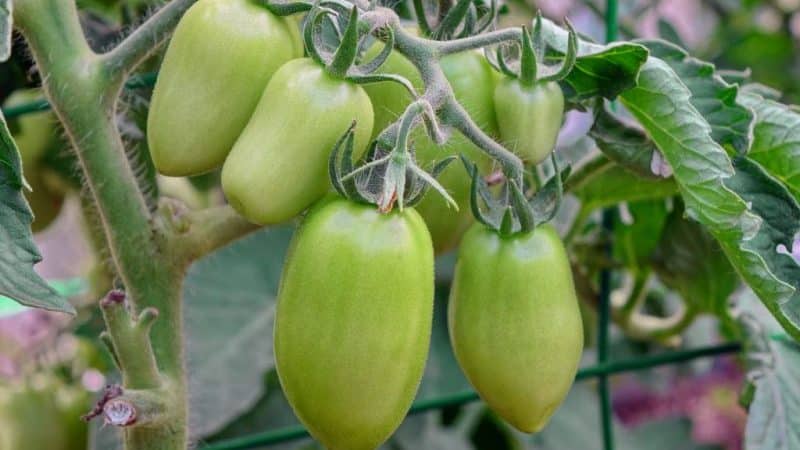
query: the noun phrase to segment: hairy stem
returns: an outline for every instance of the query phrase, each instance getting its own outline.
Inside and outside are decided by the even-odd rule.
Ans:
[[[44,82],[44,91],[63,125],[79,161],[83,176],[96,206],[112,258],[128,294],[130,313],[136,315],[145,310],[144,321],[153,310],[158,312],[159,320],[153,322],[150,333],[153,356],[163,379],[170,385],[174,401],[166,411],[169,416],[160,426],[132,427],[124,429],[127,450],[182,450],[186,448],[186,386],[183,356],[181,305],[181,282],[185,266],[176,263],[156,237],[153,222],[125,152],[114,118],[121,77],[111,74],[103,59],[91,51],[82,32],[74,2],[65,0],[25,0],[15,3],[14,14],[15,23],[26,38]],[[144,368],[140,381],[145,385],[156,384],[145,379],[154,375]],[[121,332],[111,340],[126,339]],[[115,327],[109,327],[109,333],[115,334]],[[121,351],[117,357],[126,357]]]
[[[133,69],[156,49],[169,35],[177,24],[183,13],[198,0],[175,0],[162,8],[128,36],[116,47],[101,57],[111,74],[120,81],[130,73]]]

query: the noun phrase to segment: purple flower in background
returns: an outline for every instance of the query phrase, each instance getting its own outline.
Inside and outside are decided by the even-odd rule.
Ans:
[[[666,388],[660,390],[646,385],[632,376],[624,377],[622,382],[613,389],[613,406],[615,414],[625,426],[636,426],[644,422],[677,417],[686,417],[692,421],[692,437],[698,443],[719,445],[728,450],[738,450],[743,448],[743,434],[746,421],[746,412],[738,403],[738,394],[743,378],[743,373],[733,358],[721,358],[716,360],[711,370],[706,373],[692,377],[673,377]]]

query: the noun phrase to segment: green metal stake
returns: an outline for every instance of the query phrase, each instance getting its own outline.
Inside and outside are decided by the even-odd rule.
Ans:
[[[597,343],[598,348],[597,355],[598,365],[602,366],[606,364],[609,357],[608,344],[608,335],[610,323],[610,307],[611,273],[610,269],[603,269],[600,274],[599,311]],[[613,414],[611,404],[608,374],[601,374],[598,379],[598,392],[599,396],[603,444],[604,450],[614,450],[613,424]],[[616,39],[618,27],[617,20],[617,0],[607,0],[605,21],[606,29],[606,41],[610,42]],[[613,235],[614,209],[608,208],[602,212],[602,226],[610,240]],[[613,249],[613,241],[607,244],[606,252],[610,255]]]

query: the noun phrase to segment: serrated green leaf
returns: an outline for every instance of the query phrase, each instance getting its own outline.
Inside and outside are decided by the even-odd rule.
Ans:
[[[691,92],[667,63],[651,57],[640,72],[639,85],[621,95],[621,101],[646,129],[674,171],[673,176],[683,197],[688,216],[704,225],[718,241],[735,268],[789,333],[800,339],[800,300],[789,280],[773,272],[766,259],[790,258],[775,252],[776,246],[783,242],[773,241],[766,245],[764,241],[771,238],[760,230],[762,220],[756,212],[748,209],[748,203],[727,185],[726,181],[735,175],[734,167],[725,150],[711,138],[712,129],[691,103]],[[770,245],[772,254],[763,253]],[[760,204],[762,197],[753,201]]]
[[[639,41],[649,49],[651,56],[659,58],[672,68],[692,94],[690,101],[695,108],[705,119],[712,129],[712,138],[718,143],[724,146],[729,145],[740,153],[745,153],[750,145],[754,116],[749,109],[737,103],[738,86],[729,84],[715,73],[715,67],[711,64],[692,57],[680,47],[661,40],[645,40]]]
[[[12,43],[13,21],[12,9],[13,11],[13,4],[12,0],[0,0],[0,62],[5,62],[11,57]]]
[[[739,95],[738,100],[744,105],[754,110],[756,117],[756,122],[754,130],[754,138],[749,152],[748,157],[757,162],[771,174],[787,186],[797,200],[800,201],[800,113],[793,110],[788,106],[765,98],[755,92],[749,90]]]
[[[727,300],[738,285],[739,278],[714,238],[696,222],[685,219],[681,210],[676,209],[669,217],[653,258],[655,270],[661,280],[665,285],[679,293],[686,303],[698,311],[722,316],[727,313]]]
[[[218,431],[232,420],[252,408],[263,393],[265,374],[274,368],[272,334],[275,298],[285,255],[292,231],[292,227],[282,227],[258,232],[216,252],[191,266],[184,285],[185,323],[189,380],[190,420],[194,437],[203,437]]]
[[[23,184],[22,171],[19,152],[10,134],[4,118],[0,114],[0,294],[9,297],[26,306],[74,314],[75,310],[69,302],[55,290],[33,270],[33,266],[40,262],[42,258],[33,240],[31,229],[33,215],[22,193]]]
[[[577,103],[584,100],[599,96],[612,99],[625,90],[634,86],[639,71],[647,58],[648,53],[645,47],[632,43],[614,43],[606,45],[595,44],[579,38],[578,43],[578,55],[573,69],[565,79],[560,82],[566,98],[570,103]],[[543,38],[550,47],[562,53],[566,52],[568,41],[568,31],[543,18],[542,22]]]
[[[642,130],[627,124],[604,107],[599,110],[594,123],[588,134],[594,140],[600,150],[610,159],[625,168],[642,177],[655,179],[662,178],[653,172],[651,166],[654,155],[658,150],[655,145]]]
[[[647,179],[639,177],[619,166],[614,166],[595,177],[573,192],[580,200],[582,204],[582,208],[588,212],[596,209],[614,205],[621,202],[632,202],[670,197],[677,192],[677,186],[671,179]]]

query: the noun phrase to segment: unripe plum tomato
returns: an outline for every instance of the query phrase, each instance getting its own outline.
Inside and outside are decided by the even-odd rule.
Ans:
[[[186,12],[177,27],[166,52],[153,93],[147,124],[148,143],[153,161],[160,173],[171,176],[197,175],[214,169],[222,164],[253,112],[264,88],[274,73],[287,61],[303,56],[297,25],[289,19],[277,17],[251,0],[200,0]]]
[[[457,162],[450,165],[439,177],[439,182],[460,206],[458,211],[448,206],[444,199],[431,190],[415,208],[425,220],[433,240],[435,252],[441,254],[455,247],[473,220],[469,207],[470,178],[463,166]],[[446,56],[441,61],[442,68],[453,89],[456,98],[465,108],[475,122],[490,136],[497,136],[493,98],[495,80],[492,69],[480,53],[469,51]],[[464,154],[485,171],[490,165],[490,159],[455,129],[445,146],[438,146],[419,128],[413,138],[418,163],[424,168],[451,155]],[[365,86],[376,112],[376,134],[400,116],[412,99],[397,83],[382,82]],[[392,53],[381,68],[380,72],[395,73],[407,77],[419,91],[423,83],[414,65],[399,53]]]
[[[547,158],[555,146],[564,115],[564,96],[557,82],[538,82],[529,86],[523,84],[517,79],[506,77],[497,86],[494,93],[494,101],[501,139],[505,145],[526,162],[537,164]]]
[[[289,403],[313,436],[330,450],[369,450],[377,448],[399,426],[411,405],[422,376],[428,350],[432,323],[434,278],[433,253],[429,234],[422,219],[412,207],[382,215],[374,206],[358,204],[339,198],[325,198],[309,212],[294,236],[284,269],[278,295],[274,339],[277,373]]]
[[[265,224],[283,222],[297,215],[323,196],[329,190],[328,161],[332,149],[354,120],[356,121],[354,157],[359,157],[367,147],[373,125],[373,110],[368,96],[359,85],[330,76],[321,65],[306,57],[288,62],[275,74],[267,86],[255,111],[224,164],[222,172],[222,187],[231,205],[245,217],[254,223]]]
[[[476,222],[466,233],[461,244],[448,306],[448,321],[452,345],[458,362],[471,383],[493,411],[522,432],[540,431],[566,396],[574,380],[583,347],[582,322],[568,257],[559,236],[551,225],[543,225],[530,232],[504,236]]]

